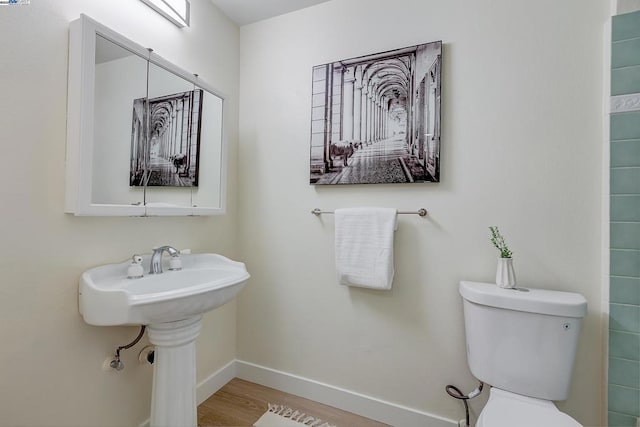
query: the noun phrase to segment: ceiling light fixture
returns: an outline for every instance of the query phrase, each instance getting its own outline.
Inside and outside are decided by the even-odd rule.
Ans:
[[[190,4],[188,0],[140,0],[177,26],[181,28],[188,26],[190,26]]]

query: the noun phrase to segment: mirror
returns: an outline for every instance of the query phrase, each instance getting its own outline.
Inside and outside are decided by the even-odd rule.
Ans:
[[[143,112],[135,110],[133,100],[146,97],[147,60],[121,47],[99,35],[96,35],[95,73],[93,122],[94,126],[93,137],[92,204],[122,204],[133,205],[144,200],[142,188],[130,187],[128,182],[130,149],[129,141],[135,137],[139,145],[144,144],[145,135],[141,126],[132,126],[132,104],[133,106],[133,120],[142,120]]]
[[[70,36],[67,162],[67,190],[66,211],[78,215],[121,215],[144,216],[167,215],[211,215],[224,213],[225,191],[225,154],[222,123],[224,100],[220,93],[193,75],[170,63],[152,52],[82,15],[80,19],[71,23]]]

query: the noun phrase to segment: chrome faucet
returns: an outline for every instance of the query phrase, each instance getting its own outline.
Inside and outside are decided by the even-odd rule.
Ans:
[[[170,265],[169,270],[181,270],[181,261],[179,255],[180,255],[179,251],[174,248],[170,246],[162,246],[157,248],[154,248],[150,264],[150,270],[149,274],[160,274],[163,272],[162,267],[162,257],[165,250],[172,258]]]

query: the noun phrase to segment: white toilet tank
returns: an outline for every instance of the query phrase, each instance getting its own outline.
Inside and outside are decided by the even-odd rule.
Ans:
[[[463,300],[468,363],[473,375],[480,380],[498,388],[522,395],[548,400],[565,400],[568,395],[581,321],[587,310],[587,301],[581,294],[537,289],[502,289],[494,284],[462,281],[458,287]]]

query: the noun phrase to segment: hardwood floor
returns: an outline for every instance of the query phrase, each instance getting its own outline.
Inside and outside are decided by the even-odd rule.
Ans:
[[[385,424],[325,405],[271,388],[235,378],[198,407],[198,427],[248,427],[258,420],[268,408],[267,403],[284,405],[321,419],[338,427],[388,427]]]

